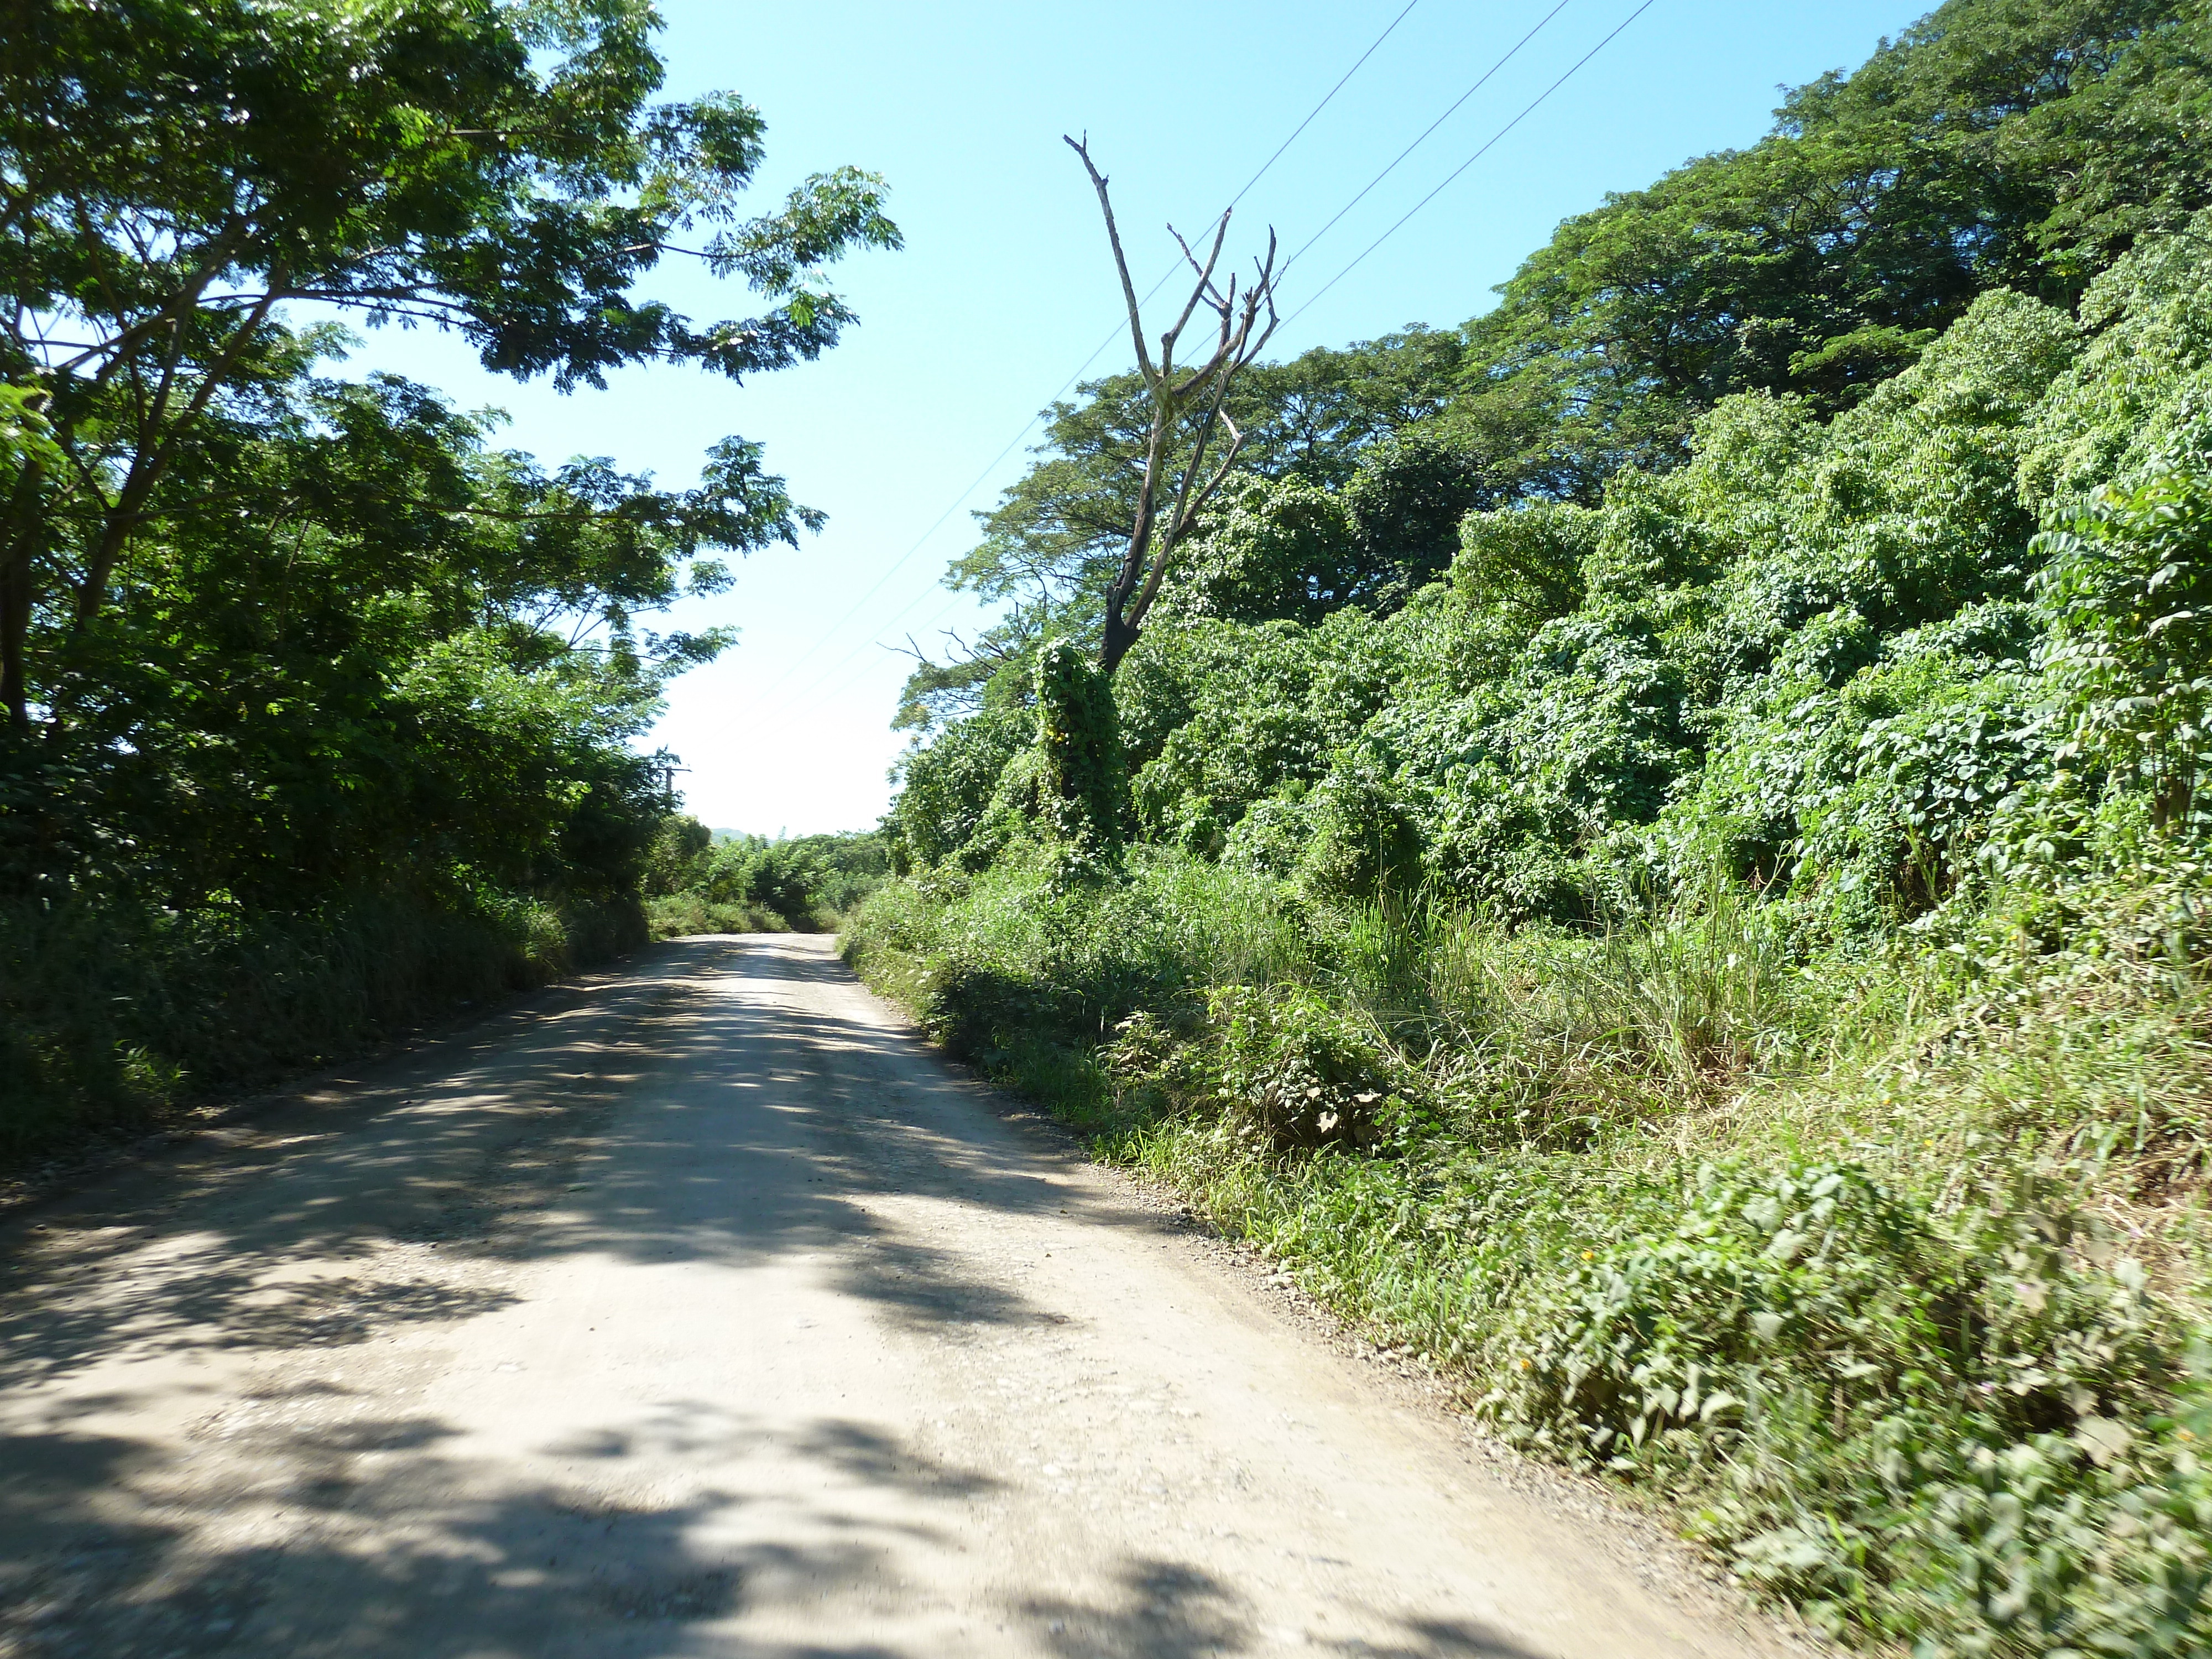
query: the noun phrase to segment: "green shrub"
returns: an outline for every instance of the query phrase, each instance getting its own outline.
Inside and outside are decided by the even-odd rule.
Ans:
[[[750,900],[735,903],[718,902],[696,890],[648,899],[644,908],[653,936],[657,939],[726,933],[786,933],[793,931],[790,922],[778,911]]]
[[[1903,952],[1870,959],[1813,954],[1823,947],[1802,907],[1709,879],[1693,894],[1596,932],[1510,927],[1494,916],[1423,902],[1334,908],[1262,878],[1186,856],[1133,852],[1127,885],[1084,896],[1055,893],[1038,865],[880,890],[856,916],[848,946],[872,981],[914,1000],[933,1030],[1255,1239],[1321,1294],[1454,1374],[1502,1435],[1548,1455],[1650,1485],[1755,1589],[1796,1603],[1838,1633],[1916,1642],[1929,1655],[2191,1651],[2212,1635],[2203,1598],[2212,1492],[2193,1449],[2212,1419],[2197,1377],[2192,1316],[2177,1283],[2162,1293],[2138,1242],[2137,1170],[2161,1183],[2204,1166],[2212,1066],[2207,1066],[2198,965],[2212,932],[2205,889],[2185,860],[2163,877],[2163,899],[2138,865],[2096,900],[2074,890],[2058,948],[2023,943],[2008,908],[2051,902],[2003,884],[1962,910],[1962,897]],[[2157,1273],[2194,1273],[2185,1229],[2154,1246]]]
[[[1729,1552],[1749,1582],[1800,1601],[1832,1628],[1850,1622],[1962,1650],[2183,1650],[2133,1644],[2077,1592],[2131,1533],[2124,1512],[2189,1457],[2171,1419],[2183,1333],[2105,1225],[2072,1204],[2063,1186],[2027,1170],[1947,1211],[1850,1164],[1791,1164],[1778,1170],[1709,1165],[1674,1190],[1650,1192],[1589,1239],[1565,1271],[1520,1298],[1488,1340],[1483,1407],[1513,1439],[1644,1476],[1695,1480],[1694,1530]],[[2205,1560],[2200,1541],[2182,1550],[2198,1575],[2176,1612],[2185,1630],[2198,1620]]]
[[[956,724],[926,746],[909,750],[900,764],[901,793],[887,820],[901,871],[933,867],[956,856],[970,843],[991,808],[1000,777],[1011,760],[1025,747],[1033,731],[1033,721],[1022,710],[993,708]]]
[[[1388,1053],[1377,1033],[1309,988],[1274,989],[1238,986],[1216,988],[1209,996],[1210,1048],[1219,1066],[1216,1097],[1224,1128],[1243,1147],[1267,1157],[1331,1148],[1359,1151],[1382,1146],[1413,1109],[1405,1096],[1417,1092],[1409,1069]]]
[[[641,890],[650,900],[697,888],[704,880],[714,838],[711,829],[689,815],[671,812],[660,821],[645,859]]]
[[[2087,502],[2063,514],[2038,543],[2051,562],[2042,583],[2044,602],[2055,624],[2051,669],[2073,726],[2066,753],[2118,773],[2148,792],[2159,827],[2179,829],[2195,809],[2199,781],[2212,744],[2212,414],[2201,414],[2133,479],[2099,489]]]

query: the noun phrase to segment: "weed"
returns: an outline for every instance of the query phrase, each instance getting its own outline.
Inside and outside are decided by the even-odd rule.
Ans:
[[[2197,1340],[2195,1199],[2212,1099],[2193,875],[2070,896],[2067,951],[2007,958],[2009,900],[1935,920],[1881,957],[1808,943],[1792,911],[1712,883],[1681,902],[1595,931],[1500,925],[1483,913],[1390,900],[1337,908],[1252,874],[1139,848],[1126,881],[1070,896],[1019,867],[886,885],[852,917],[848,955],[957,1048],[1281,1259],[1346,1314],[1428,1354],[1504,1438],[1651,1488],[1758,1593],[1788,1600],[1839,1636],[1913,1642],[1924,1656],[2185,1652],[2212,1640],[2212,1477],[2198,1462],[2212,1407]]]

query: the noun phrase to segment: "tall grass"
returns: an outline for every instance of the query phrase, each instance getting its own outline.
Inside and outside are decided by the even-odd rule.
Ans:
[[[141,1127],[180,1104],[333,1059],[451,1010],[538,984],[641,944],[645,923],[634,904],[554,906],[531,898],[491,896],[442,903],[406,893],[362,900],[326,915],[250,917],[215,910],[186,915],[123,904],[9,905],[0,915],[0,1155],[18,1156],[84,1133]]]
[[[1875,959],[1808,949],[1787,908],[1721,884],[1606,931],[1506,930],[1480,914],[1413,900],[1334,908],[1216,866],[1147,853],[1124,882],[1068,891],[1021,867],[889,884],[851,919],[848,955],[958,1050],[1095,1134],[1099,1149],[1174,1183],[1223,1225],[1256,1240],[1348,1315],[1429,1356],[1501,1433],[1544,1455],[1590,1464],[1659,1492],[1745,1581],[1843,1637],[1911,1644],[1921,1655],[2183,1654],[2212,1647],[2212,1475],[2197,1451],[2212,1429],[2212,1352],[2199,1341],[2202,1190],[2212,1144],[2212,1000],[2201,969],[2207,908],[2195,887],[2148,904],[2141,882],[2072,911],[2065,951],[2007,958],[2005,903],[1923,930]]]

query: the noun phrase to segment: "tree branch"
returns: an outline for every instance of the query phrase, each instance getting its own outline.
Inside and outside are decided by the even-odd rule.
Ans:
[[[1149,382],[1153,374],[1144,337],[1139,305],[1129,272],[1108,192],[1108,179],[1095,167],[1087,150],[1087,135],[1082,142],[1063,134],[1064,141],[1077,153],[1094,185],[1101,206],[1129,319],[1139,368]]]

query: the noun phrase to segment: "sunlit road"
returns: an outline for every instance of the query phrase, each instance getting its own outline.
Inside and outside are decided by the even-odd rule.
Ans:
[[[1753,1626],[1652,1586],[1613,1522],[1547,1505],[1470,1452],[1464,1426],[1386,1388],[1166,1215],[943,1064],[855,981],[818,938],[684,940],[233,1128],[206,1134],[0,1226],[0,1653],[101,1659],[176,1655],[447,1656],[1342,1654],[1528,1656],[1742,1655],[1767,1651]]]

